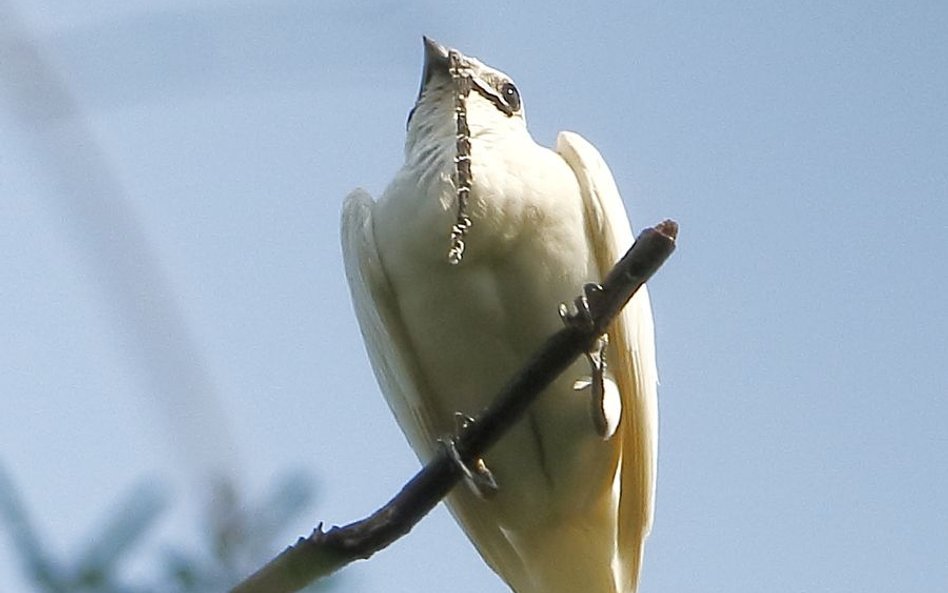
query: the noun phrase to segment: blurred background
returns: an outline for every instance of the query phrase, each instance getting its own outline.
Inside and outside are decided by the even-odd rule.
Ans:
[[[374,383],[347,295],[337,231],[341,200],[356,185],[378,195],[401,164],[405,121],[420,82],[423,33],[494,65],[517,80],[535,139],[551,145],[559,129],[577,130],[598,146],[613,170],[637,229],[671,216],[682,224],[679,250],[651,283],[662,381],[658,506],[641,592],[930,591],[948,583],[948,322],[945,304],[948,243],[948,7],[944,2],[582,2],[561,9],[542,2],[142,1],[0,0],[0,480],[0,591],[77,590],[95,585],[102,590],[216,590],[323,522],[342,523],[362,517],[387,500],[418,467]],[[351,565],[333,581],[349,591],[505,592],[441,507],[407,536],[369,561]]]

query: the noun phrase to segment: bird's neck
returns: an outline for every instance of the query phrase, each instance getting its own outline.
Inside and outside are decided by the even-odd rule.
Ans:
[[[456,125],[453,109],[446,105],[427,105],[423,103],[417,107],[406,135],[405,150],[405,166],[412,170],[428,173],[433,172],[452,163],[456,149]]]
[[[419,102],[406,135],[405,152],[405,166],[415,170],[430,173],[447,168],[453,169],[457,148],[458,131],[453,101]],[[466,100],[467,120],[470,133],[471,157],[476,162],[485,152],[512,149],[530,137],[521,119],[508,117],[500,112],[492,104],[473,92]]]

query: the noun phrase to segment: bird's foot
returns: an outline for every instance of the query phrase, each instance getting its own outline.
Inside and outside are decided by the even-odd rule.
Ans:
[[[621,412],[621,400],[615,382],[605,376],[606,366],[606,350],[608,346],[608,335],[598,337],[592,349],[584,354],[590,365],[591,373],[589,377],[583,377],[574,383],[573,388],[577,391],[590,388],[591,392],[591,414],[594,426],[599,436],[604,440],[608,440],[614,435],[619,423]]]
[[[592,393],[591,404],[593,422],[599,436],[606,441],[613,436],[617,428],[621,407],[618,390],[613,381],[606,378],[606,350],[608,346],[608,335],[602,334],[585,354],[590,365],[591,375],[574,382],[574,390],[581,390],[589,387]],[[594,283],[589,283],[584,286],[584,294],[574,300],[574,312],[565,302],[559,306],[559,314],[565,325],[588,330],[594,325],[594,313],[601,301],[603,294],[602,286]]]
[[[439,439],[446,450],[450,458],[460,469],[468,485],[480,498],[489,499],[497,493],[499,487],[492,473],[481,458],[477,458],[470,464],[464,462],[458,450],[456,436]],[[475,422],[474,418],[456,411],[455,416],[458,435]]]
[[[571,327],[578,327],[582,329],[590,329],[594,323],[594,317],[593,313],[598,306],[602,298],[603,289],[599,284],[593,283],[586,283],[583,288],[584,294],[575,299],[572,312],[567,303],[560,303],[558,312],[564,324]]]

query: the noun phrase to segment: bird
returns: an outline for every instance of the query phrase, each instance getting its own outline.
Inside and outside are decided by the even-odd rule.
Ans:
[[[352,190],[343,203],[341,226],[343,257],[354,309],[377,382],[409,444],[423,463],[432,459],[469,418],[481,410],[547,337],[562,327],[561,303],[571,301],[584,285],[600,281],[633,241],[631,225],[613,176],[598,150],[575,132],[559,132],[554,150],[537,144],[527,130],[521,91],[507,74],[425,37],[422,83],[407,123],[404,163],[377,201],[363,189]],[[633,593],[638,586],[644,543],[653,522],[657,459],[657,378],[653,319],[647,290],[643,286],[608,328],[597,396],[597,372],[580,358],[546,390],[516,425],[467,472],[471,488],[455,487],[445,500],[449,509],[487,564],[517,593]]]

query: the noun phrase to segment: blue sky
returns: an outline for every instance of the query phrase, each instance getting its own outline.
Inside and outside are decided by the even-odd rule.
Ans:
[[[424,33],[496,66],[518,81],[534,138],[550,145],[559,129],[579,131],[599,148],[612,168],[636,228],[672,216],[682,224],[680,248],[651,284],[658,336],[661,430],[657,516],[647,548],[641,592],[929,591],[948,581],[948,319],[944,308],[948,272],[948,8],[943,2],[679,2],[577,3],[563,9],[539,2],[173,2],[69,2],[8,0],[0,2],[1,58],[16,39],[34,44],[47,71],[9,57],[0,69],[0,382],[0,464],[18,484],[51,548],[68,556],[128,490],[145,478],[166,483],[174,508],[149,546],[196,539],[199,482],[211,467],[231,474],[249,498],[261,496],[275,477],[299,469],[316,480],[317,502],[285,536],[288,544],[319,521],[339,523],[362,517],[387,499],[417,466],[377,391],[348,301],[337,240],[342,197],[357,184],[378,195],[401,163],[405,119],[418,89]],[[388,550],[344,571],[348,591],[503,592],[505,586],[485,567],[442,508]],[[0,536],[0,590],[22,590],[23,582],[7,538]]]

